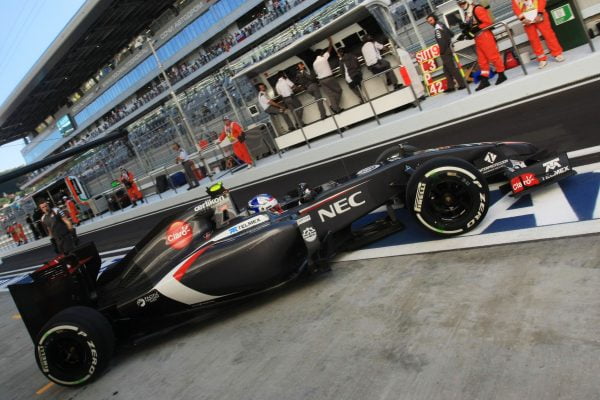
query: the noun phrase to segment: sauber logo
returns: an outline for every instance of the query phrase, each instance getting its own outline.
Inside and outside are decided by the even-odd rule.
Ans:
[[[366,203],[366,201],[359,198],[362,194],[362,190],[347,197],[341,199],[331,204],[326,208],[318,210],[318,214],[322,223],[327,219],[331,219],[339,215],[345,213],[349,211],[353,208],[357,207]]]
[[[180,250],[188,246],[191,242],[193,238],[192,229],[191,225],[184,221],[176,221],[170,225],[167,231],[166,240],[166,244],[172,248],[178,250]]]
[[[561,164],[559,162],[559,158],[556,158],[542,164],[545,168],[545,172],[547,173],[554,170],[558,168],[561,168]]]
[[[303,239],[308,242],[312,242],[313,241],[317,238],[317,234],[315,229],[312,227],[306,227],[302,232]]]
[[[497,158],[497,156],[495,153],[489,152],[485,155],[484,159],[487,163],[492,164],[494,163]]]
[[[414,211],[419,212],[423,211],[422,210],[422,205],[424,197],[426,186],[426,184],[422,182],[419,182],[416,192],[416,196],[414,206]]]

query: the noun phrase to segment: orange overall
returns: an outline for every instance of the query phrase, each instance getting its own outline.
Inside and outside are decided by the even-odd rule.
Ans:
[[[128,196],[132,202],[140,201],[143,199],[143,195],[137,186],[134,180],[134,176],[131,172],[127,171],[123,171],[120,180],[126,188]]]
[[[480,68],[482,77],[489,77],[490,73],[490,62],[495,66],[497,72],[504,72],[505,68],[500,54],[498,50],[495,38],[493,34],[490,30],[486,30],[477,33],[475,37],[475,44],[477,56],[477,60]],[[479,5],[475,5],[472,10],[473,14],[470,19],[470,25],[478,25],[481,30],[494,24],[486,8]]]
[[[69,214],[72,223],[75,224],[79,224],[80,222],[79,218],[78,217],[78,211],[74,201],[70,199],[68,199],[67,201],[66,199],[66,204]]]
[[[543,36],[552,56],[556,57],[562,54],[563,50],[551,26],[549,16],[546,10],[546,0],[512,0],[512,7],[516,16],[524,22],[524,29],[528,37],[532,48],[537,57],[538,61],[543,61],[547,60],[538,32]],[[538,15],[532,14],[537,10]],[[530,21],[527,25],[526,21]]]
[[[16,226],[17,230],[17,233],[19,237],[19,240],[21,240],[25,243],[27,243],[27,238],[24,231],[23,226],[19,223],[18,222]]]
[[[238,158],[247,164],[252,164],[252,159],[249,153],[245,143],[240,142],[238,139],[239,135],[242,134],[243,130],[239,124],[235,122],[231,122],[228,126],[227,124],[224,129],[221,133],[218,140],[221,142],[227,137],[233,144],[233,151],[237,158]]]

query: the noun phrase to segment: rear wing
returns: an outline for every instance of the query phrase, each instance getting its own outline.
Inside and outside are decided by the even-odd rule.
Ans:
[[[62,310],[71,306],[79,305],[94,306],[96,302],[96,279],[100,270],[101,260],[94,243],[87,243],[78,247],[69,255],[60,255],[17,282],[9,286],[9,290],[13,299],[31,337],[35,341],[37,335],[49,319]]]

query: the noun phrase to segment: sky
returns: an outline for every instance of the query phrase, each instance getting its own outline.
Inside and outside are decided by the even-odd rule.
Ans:
[[[86,0],[0,0],[0,104],[2,104],[29,70],[84,3]],[[20,140],[0,147],[0,172],[26,164],[19,151],[24,147],[23,141]]]

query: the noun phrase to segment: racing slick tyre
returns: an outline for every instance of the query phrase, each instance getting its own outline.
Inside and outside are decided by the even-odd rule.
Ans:
[[[74,306],[61,311],[49,320],[41,330],[35,342],[35,355],[38,366],[44,375],[50,380],[58,384],[66,386],[79,386],[91,382],[99,376],[108,365],[114,349],[115,338],[111,325],[103,315],[94,309],[81,306]]]
[[[427,161],[417,168],[407,183],[406,204],[417,220],[423,227],[441,236],[453,236],[467,232],[475,228],[483,219],[489,209],[489,189],[484,177],[472,164],[461,159],[453,158],[436,158]]]

